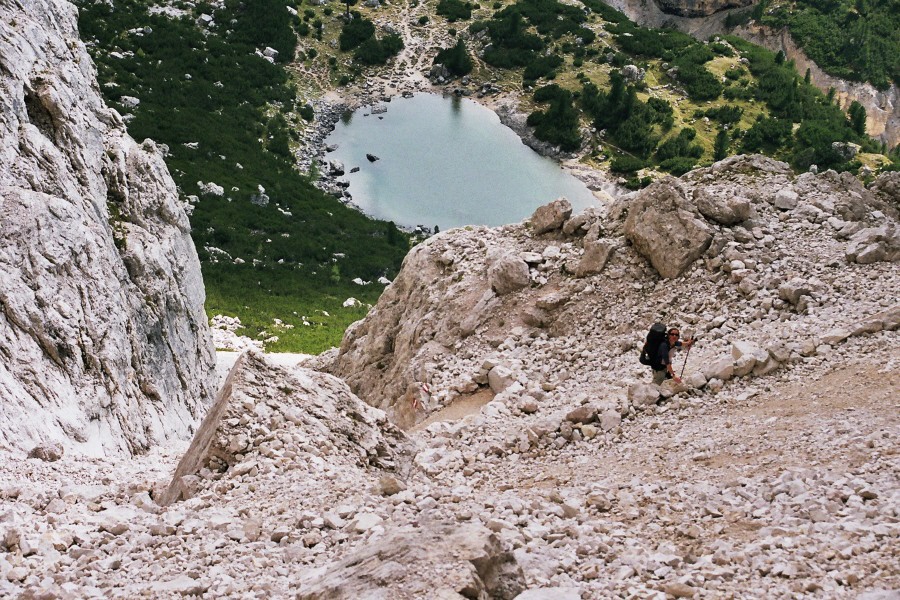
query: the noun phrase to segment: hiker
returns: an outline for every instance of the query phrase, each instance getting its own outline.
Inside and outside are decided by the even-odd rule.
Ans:
[[[659,344],[655,359],[651,365],[653,370],[653,384],[660,385],[667,379],[672,379],[677,383],[681,383],[680,377],[675,374],[673,363],[675,353],[681,348],[690,349],[694,339],[688,339],[683,342],[680,341],[680,333],[678,328],[670,328],[667,333],[666,338]]]

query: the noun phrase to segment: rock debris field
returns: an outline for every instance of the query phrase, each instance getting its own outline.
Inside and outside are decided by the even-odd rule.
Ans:
[[[0,596],[28,598],[369,598],[373,599],[828,598],[900,598],[900,455],[897,393],[900,388],[898,178],[885,176],[869,187],[833,173],[792,175],[784,164],[759,157],[737,157],[572,217],[563,200],[542,208],[524,225],[447,231],[418,246],[368,318],[350,328],[340,349],[295,367],[279,366],[252,352],[239,359],[191,444],[167,445],[133,458],[80,458],[45,445],[31,453],[0,451]],[[657,319],[696,333],[681,385],[654,386],[637,357],[645,330]],[[670,234],[685,244],[653,246]]]

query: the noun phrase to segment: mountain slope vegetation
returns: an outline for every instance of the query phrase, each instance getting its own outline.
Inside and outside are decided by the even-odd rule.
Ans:
[[[732,26],[754,19],[761,24],[777,29],[786,27],[808,56],[826,72],[836,77],[853,81],[868,82],[880,90],[887,89],[891,84],[900,85],[900,11],[895,0],[763,0],[752,9],[730,16],[726,24]]]
[[[634,189],[665,173],[678,174],[740,152],[762,152],[790,162],[797,170],[833,168],[865,175],[897,166],[900,157],[864,135],[865,111],[855,106],[847,116],[827,96],[814,89],[785,58],[728,35],[704,43],[676,31],[641,28],[600,0],[498,0],[489,5],[449,0],[433,4],[404,0],[395,4],[269,0],[184,3],[156,6],[137,0],[109,3],[79,0],[81,34],[92,52],[106,100],[126,116],[130,133],[137,139],[152,138],[168,147],[166,160],[183,197],[193,205],[191,221],[207,287],[207,312],[241,317],[247,334],[267,341],[268,350],[315,352],[337,344],[346,325],[362,316],[383,287],[356,284],[393,276],[409,246],[409,237],[390,223],[369,219],[313,186],[317,172],[299,173],[294,152],[316,116],[309,99],[338,87],[349,96],[365,92],[373,77],[390,78],[410,66],[409,55],[443,61],[459,90],[486,81],[505,94],[517,94],[537,137],[575,155],[591,167],[612,171]],[[350,295],[362,301],[362,307],[343,307]],[[881,10],[877,0],[854,10]],[[867,64],[893,64],[873,57]],[[398,52],[408,57],[392,64]]]
[[[300,114],[307,107],[296,102],[296,91],[283,66],[292,59],[296,40],[292,17],[283,1],[259,0],[250,3],[226,2],[220,9],[208,4],[168,12],[150,11],[145,3],[129,0],[112,4],[84,2],[80,6],[80,32],[92,51],[106,100],[128,117],[128,130],[135,139],[151,138],[168,146],[166,161],[181,193],[193,203],[192,234],[202,262],[209,313],[240,316],[248,334],[266,339],[269,350],[319,351],[337,344],[345,326],[364,315],[364,309],[341,306],[349,296],[372,303],[380,293],[382,285],[357,286],[352,279],[373,282],[384,275],[392,278],[408,248],[408,236],[389,223],[370,219],[314,187],[308,177],[296,172],[290,144],[304,121]],[[266,60],[261,51],[268,47],[278,51],[276,60]],[[202,15],[212,17],[213,27],[200,26]]]
[[[641,28],[599,0],[583,0],[582,8],[552,0],[518,0],[469,25],[470,47],[491,69],[521,74],[521,88],[535,106],[529,120],[537,137],[566,151],[574,151],[588,143],[594,150],[591,154],[614,171],[630,175],[630,186],[644,185],[648,180],[634,175],[645,168],[677,174],[737,152],[763,152],[790,162],[798,170],[813,166],[858,172],[864,164],[853,144],[865,153],[878,154],[887,149],[864,135],[865,111],[857,105],[849,118],[829,98],[810,85],[782,55],[772,53],[730,35],[703,43],[680,32]],[[884,158],[875,159],[875,165],[888,163]]]

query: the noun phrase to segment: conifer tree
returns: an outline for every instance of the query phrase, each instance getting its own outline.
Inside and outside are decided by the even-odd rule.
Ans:
[[[867,117],[865,108],[857,101],[853,101],[848,110],[848,116],[851,127],[858,135],[865,135],[866,119]]]
[[[730,141],[728,132],[724,129],[720,129],[716,137],[714,145],[714,160],[717,161],[724,159],[727,155],[729,145]]]

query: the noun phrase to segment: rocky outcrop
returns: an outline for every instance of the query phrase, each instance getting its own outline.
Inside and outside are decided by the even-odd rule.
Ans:
[[[414,447],[402,432],[389,422],[384,413],[363,403],[350,392],[345,383],[327,374],[305,369],[289,370],[267,363],[261,355],[249,351],[238,358],[179,465],[168,487],[158,495],[157,502],[163,506],[189,498],[208,481],[267,468],[264,462],[268,449],[277,443],[281,455],[289,453],[293,460],[303,456],[314,462],[312,447],[328,447],[333,456],[331,466],[339,464],[349,471],[375,468],[397,473],[402,477],[409,475]],[[276,462],[271,468],[277,470],[287,465]]]
[[[855,330],[859,321],[881,310],[894,295],[885,288],[897,277],[888,275],[871,293],[872,306],[828,291],[822,277],[838,286],[848,285],[861,253],[868,266],[893,264],[892,237],[878,234],[861,247],[865,231],[894,232],[898,215],[890,176],[882,176],[868,189],[850,175],[831,172],[794,176],[787,164],[758,155],[732,157],[679,178],[667,178],[637,193],[619,198],[611,207],[572,216],[552,235],[535,235],[529,225],[457,230],[435,236],[413,249],[396,279],[367,318],[348,329],[332,369],[364,400],[387,411],[404,428],[458,398],[489,386],[498,399],[527,405],[566,384],[574,358],[595,356],[598,348],[581,342],[597,326],[620,333],[621,337],[603,337],[603,347],[631,348],[644,334],[628,324],[670,320],[672,310],[703,326],[703,333],[724,341],[735,330],[721,314],[748,311],[768,321],[753,342],[769,351],[770,358],[753,375],[773,369],[821,345],[822,324],[814,318],[808,323],[809,339],[800,344],[794,330],[781,330],[782,320],[828,311],[828,324]],[[487,273],[498,255],[528,270],[529,286],[495,290]],[[697,360],[716,365],[728,348]],[[721,387],[720,370],[711,374],[713,388]],[[710,378],[698,373],[693,385],[705,386]],[[422,387],[439,391],[420,402]],[[690,286],[689,299],[679,297],[681,287]],[[782,338],[791,340],[793,350],[783,350]],[[732,357],[722,362],[734,370]],[[891,265],[877,271],[893,274]],[[658,286],[661,277],[674,280]],[[714,313],[701,308],[716,306]]]
[[[738,156],[673,180],[688,213],[697,196],[715,206],[739,195],[750,203],[749,217],[731,226],[707,219],[714,240],[681,276],[667,280],[624,237],[624,221],[637,194],[571,218],[551,234],[534,235],[528,224],[447,231],[420,244],[370,316],[347,333],[335,366],[368,401],[416,424],[404,437],[380,411],[364,406],[334,377],[298,368],[285,370],[248,355],[235,370],[184,461],[175,486],[189,500],[159,505],[179,452],[155,452],[125,460],[102,458],[83,462],[45,447],[32,458],[0,449],[0,596],[15,598],[117,597],[500,598],[559,600],[573,598],[742,596],[749,588],[759,597],[880,597],[896,589],[895,564],[900,463],[895,444],[900,272],[897,262],[849,263],[844,253],[855,232],[897,223],[897,210],[886,179],[867,187],[836,173],[794,175],[776,160]],[[676,359],[684,383],[655,386],[637,357],[648,326],[656,320],[675,325],[699,341]],[[513,253],[527,266],[530,285],[498,297],[485,275],[492,256]],[[578,278],[574,270],[599,242],[615,248],[601,271]],[[793,207],[775,206],[778,195],[793,197]]]
[[[497,535],[481,525],[428,525],[414,530],[389,532],[375,543],[360,549],[333,565],[318,579],[302,587],[297,600],[354,600],[360,598],[388,598],[400,600],[431,598],[486,600],[514,600],[525,588],[524,576],[511,552],[505,551]]]
[[[666,13],[683,17],[705,17],[724,10],[749,6],[754,3],[754,0],[655,0],[656,4]]]
[[[197,256],[190,237],[188,220],[158,148],[150,140],[139,145],[127,135],[119,114],[103,105],[96,83],[94,67],[78,36],[76,9],[69,3],[52,0],[30,0],[0,5],[0,155],[0,368],[0,445],[27,450],[36,444],[57,442],[77,453],[139,452],[164,439],[189,437],[194,423],[212,396],[213,352],[203,309],[204,291]]]

